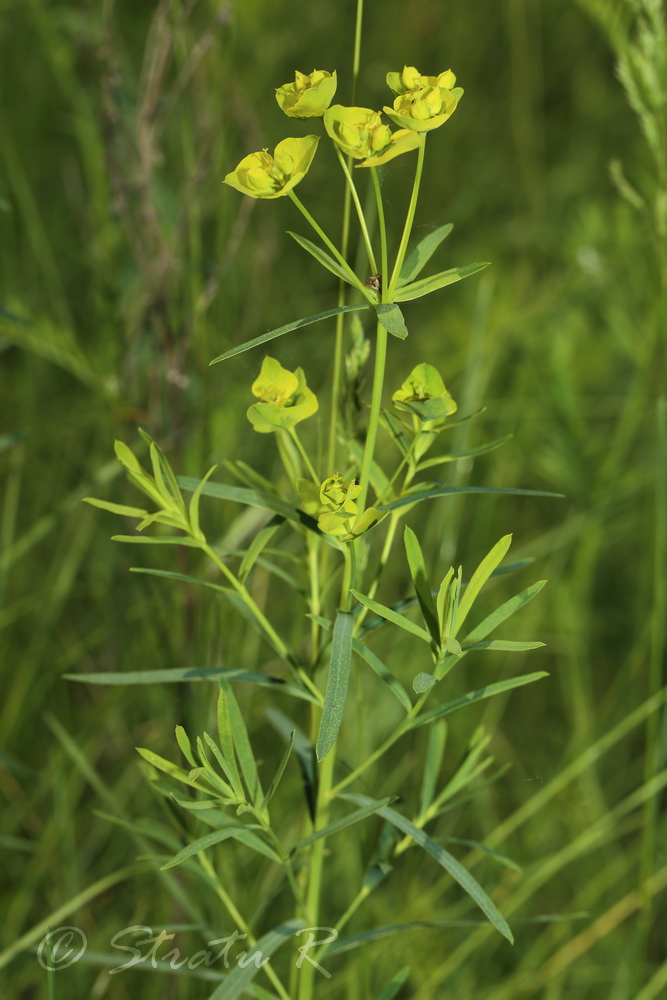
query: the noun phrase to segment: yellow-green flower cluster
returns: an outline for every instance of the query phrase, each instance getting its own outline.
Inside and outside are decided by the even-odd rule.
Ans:
[[[370,167],[384,163],[403,153],[416,149],[420,143],[419,137],[412,131],[404,129],[394,133],[383,122],[379,113],[367,108],[334,105],[324,113],[324,123],[326,131],[343,152],[357,159],[364,161],[356,166]]]
[[[457,404],[447,390],[440,374],[431,364],[421,363],[416,366],[398,390],[393,393],[392,400],[398,409],[415,414],[423,422],[440,421],[457,411]]]
[[[250,406],[246,415],[257,432],[270,433],[280,429],[290,430],[299,422],[314,414],[318,408],[317,396],[307,387],[303,369],[297,368],[293,373],[282,367],[276,359],[266,356],[262,364],[260,374],[251,387],[251,391],[261,401]]]
[[[300,118],[321,117],[329,106],[336,91],[337,83],[336,71],[332,74],[321,70],[314,70],[308,75],[295,71],[295,82],[285,84],[276,90],[276,97],[279,107],[287,116]]]
[[[462,88],[455,87],[456,78],[450,69],[435,76],[424,76],[414,67],[405,66],[401,73],[394,72],[387,74],[387,84],[397,95],[392,108],[384,106],[384,113],[399,127],[420,132],[430,131],[442,125],[454,112],[463,93]]]
[[[269,154],[267,149],[248,155],[242,160],[234,171],[226,175],[224,182],[250,197],[272,199],[285,195],[302,180],[310,166],[320,138],[311,135],[301,138],[288,138],[277,144],[273,157]]]
[[[301,479],[297,480],[297,490],[305,511],[318,519],[318,526],[321,531],[341,541],[349,541],[366,531],[380,520],[382,516],[379,511],[371,506],[359,517],[357,500],[361,492],[361,486],[355,481],[345,481],[339,474],[334,474],[323,481],[319,487],[309,480]]]

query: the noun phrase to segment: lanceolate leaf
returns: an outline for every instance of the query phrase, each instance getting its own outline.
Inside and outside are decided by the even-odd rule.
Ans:
[[[301,688],[296,685],[278,678],[250,671],[219,667],[192,667],[190,668],[172,668],[141,671],[108,672],[69,674],[62,675],[66,679],[90,684],[109,685],[127,685],[177,683],[187,683],[195,681],[217,681],[222,677],[231,680],[260,685],[270,688],[277,693],[283,693],[316,704],[318,700],[305,688]]]
[[[372,599],[352,588],[350,592],[359,602],[371,611],[408,632],[420,638],[429,644],[431,641],[431,636],[427,631],[404,616]]]
[[[355,284],[351,279],[350,273],[343,268],[344,267],[325,251],[309,240],[289,230],[288,234],[301,246],[317,260],[320,264],[340,278],[353,286]]]
[[[261,796],[262,791],[254,755],[249,740],[246,727],[235,696],[228,681],[223,677],[220,681],[221,693],[228,706],[230,724],[236,753],[242,774],[250,795],[250,801],[255,802]]]
[[[405,689],[384,664],[361,640],[353,639],[352,646],[353,652],[360,656],[387,685],[398,700],[406,712],[410,712],[412,705],[410,698]],[[308,616],[329,632],[333,625],[328,619],[315,615]]]
[[[452,876],[479,907],[496,929],[512,944],[513,936],[505,919],[487,894],[472,875],[450,854],[424,832],[391,807],[386,806],[378,810],[378,814],[402,832],[410,837],[429,854]],[[369,804],[374,800],[362,795],[350,795],[349,798],[362,804]]]
[[[423,554],[415,532],[407,525],[404,530],[404,542],[410,573],[415,589],[426,627],[436,643],[440,643],[440,632],[437,613],[427,576]]]
[[[491,494],[516,495],[563,498],[563,494],[545,491],[467,486],[456,486],[434,485],[423,491],[411,493],[389,503],[381,505],[377,508],[382,512],[391,511],[427,500],[449,495],[462,494]]]
[[[548,676],[547,672],[542,671],[509,679],[489,685],[466,694],[455,700],[437,707],[428,712],[416,717],[410,728],[419,728],[445,716],[469,704],[492,697],[510,690],[533,682]]]
[[[316,533],[332,546],[337,548],[337,543],[329,536],[319,531],[316,520],[286,501],[272,494],[242,487],[208,482],[202,487],[201,494],[219,499],[230,501],[271,511]],[[195,490],[199,485],[199,480],[189,477],[178,477],[178,483],[186,491]],[[197,542],[191,541],[194,546]]]
[[[456,267],[401,287],[394,294],[394,301],[399,302],[411,300],[424,296],[450,284],[454,283],[482,270],[487,267],[489,262],[472,264],[460,267]]]
[[[335,743],[342,721],[347,693],[352,649],[352,637],[354,617],[351,613],[338,610],[334,624],[329,672],[316,749],[317,758],[319,762],[325,758]]]
[[[377,998],[377,1000],[393,1000],[397,995],[409,977],[410,967],[405,967],[397,973],[382,991]]]
[[[408,336],[408,332],[403,315],[399,307],[394,303],[383,303],[376,306],[376,311],[379,322],[390,334],[401,340],[405,340]]]
[[[541,591],[547,581],[543,580],[537,582],[506,602],[494,611],[470,632],[465,637],[462,641],[463,645],[473,644],[483,639]]]
[[[413,281],[421,271],[438,247],[451,232],[454,226],[450,223],[439,227],[425,236],[410,252],[403,263],[398,283],[399,288]]]
[[[294,321],[283,326],[272,330],[252,340],[231,349],[217,357],[208,364],[212,365],[224,361],[234,356],[278,338],[295,330],[304,328],[322,320],[328,319],[340,313],[344,313],[369,309],[369,303],[360,305],[348,305],[324,311],[320,313]]]
[[[320,839],[327,837],[368,817],[378,812],[379,809],[397,800],[396,796],[391,796],[370,805],[363,807],[332,823],[294,845],[291,851],[295,852],[312,843]]]
[[[257,824],[240,827],[232,826],[207,834],[203,837],[189,844],[161,867],[162,871],[176,866],[199,852],[225,840],[238,838],[238,833],[260,829]],[[276,854],[276,860],[280,860]]]
[[[476,650],[490,650],[510,652],[527,651],[542,647],[546,644],[539,641],[492,640],[485,640],[483,641],[462,645],[463,652],[468,652]]]
[[[456,636],[465,620],[482,588],[493,572],[503,560],[511,544],[512,536],[509,534],[502,537],[480,563],[470,579],[459,602],[454,629],[451,635]]]

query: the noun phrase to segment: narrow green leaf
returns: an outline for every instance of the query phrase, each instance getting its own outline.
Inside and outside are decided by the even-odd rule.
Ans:
[[[275,793],[278,787],[283,775],[290,757],[294,745],[295,731],[294,729],[291,734],[289,743],[287,748],[283,755],[275,775],[272,781],[265,798],[265,805],[268,805]]]
[[[422,715],[416,717],[410,728],[419,728],[445,716],[465,706],[494,696],[524,685],[531,683],[548,676],[547,672],[541,671],[504,680],[467,693],[463,696],[451,702],[441,705]]]
[[[166,570],[155,569],[150,567],[130,567],[130,572],[141,574],[157,576],[158,577],[204,586],[222,593],[227,594],[231,592],[231,588],[222,586],[211,581],[189,575]]]
[[[198,548],[200,544],[198,540],[192,538],[185,535],[181,536],[161,536],[123,535],[114,535],[111,540],[124,543],[143,544],[172,545],[181,545],[187,547]]]
[[[361,640],[353,639],[352,646],[353,652],[362,658],[390,689],[407,713],[412,709],[412,703],[406,690],[385,665]],[[332,624],[328,619],[315,615],[308,615],[327,631],[331,631]]]
[[[415,532],[407,524],[404,529],[404,542],[410,573],[421,610],[425,626],[436,644],[440,644],[440,630],[436,608],[428,580],[423,553]]]
[[[302,920],[294,920],[281,925],[260,938],[252,948],[248,946],[249,952],[244,960],[243,965],[239,964],[226,976],[224,981],[210,996],[207,1000],[235,1000],[250,987],[261,966],[267,963],[272,955],[281,944],[298,934],[300,930],[304,925]]]
[[[325,838],[346,828],[353,825],[374,814],[382,807],[396,801],[396,796],[390,796],[384,799],[379,800],[371,805],[365,806],[333,822],[324,828],[296,843],[292,849],[291,853],[295,853],[310,844],[320,839]]]
[[[230,797],[235,798],[242,802],[246,802],[246,796],[239,777],[238,770],[232,754],[232,759],[233,763],[230,763],[217,744],[208,732],[204,731],[203,736],[204,741],[212,753],[216,760],[220,769],[232,786],[230,789]]]
[[[311,241],[291,231],[286,231],[299,245],[309,253],[324,267],[343,280],[357,288],[358,283],[352,281],[350,271],[344,269],[341,264],[337,261],[329,254]]]
[[[369,308],[369,304],[361,305],[348,305],[324,311],[292,322],[268,332],[241,345],[235,347],[222,354],[208,364],[212,365],[224,361],[234,356],[278,338],[290,332],[307,327],[322,320],[328,319],[338,314],[343,313],[365,310]]]
[[[188,763],[194,768],[198,765],[194,757],[190,740],[183,726],[177,724],[175,731],[176,738],[179,746]]]
[[[452,462],[467,458],[473,458],[496,450],[512,438],[513,434],[508,434],[487,444],[474,449],[434,457],[421,462],[417,466],[417,471],[423,471],[441,464]]]
[[[456,282],[482,270],[489,266],[489,262],[477,263],[459,267],[455,267],[404,286],[396,290],[393,299],[397,302],[412,300],[429,294],[441,288]]]
[[[150,764],[157,769],[165,773],[176,780],[191,787],[195,787],[202,791],[208,790],[196,781],[191,779],[189,773],[182,768],[161,757],[161,756],[147,749],[137,747],[137,752]]]
[[[384,303],[377,305],[376,310],[377,316],[380,323],[391,335],[401,340],[405,340],[408,336],[408,332],[403,315],[399,307],[394,303]]]
[[[545,646],[545,643],[538,641],[491,640],[486,640],[473,643],[467,643],[461,647],[463,652],[468,652],[476,650],[490,650],[511,652],[526,651],[536,649]]]
[[[228,701],[223,690],[221,690],[218,698],[217,709],[217,719],[218,733],[222,754],[229,763],[229,778],[238,798],[242,801],[246,798],[237,764],[231,720]]]
[[[291,739],[291,733],[295,732],[294,745],[294,750],[300,767],[306,799],[311,819],[315,818],[315,808],[317,797],[317,775],[314,748],[305,734],[292,720],[280,711],[274,708],[268,708],[266,712],[266,717],[282,738],[288,743]]]
[[[458,610],[451,635],[455,637],[458,633],[482,588],[493,572],[500,564],[509,549],[512,539],[512,534],[507,534],[499,540],[481,562],[473,574],[465,588],[463,595],[459,602]]]
[[[409,252],[402,266],[398,284],[399,289],[412,282],[430,259],[435,251],[451,232],[454,224],[449,223],[441,226],[429,233]]]
[[[143,518],[148,516],[148,512],[142,509],[124,505],[113,503],[95,498],[89,497],[85,497],[81,500],[96,507],[118,515],[136,518]]]
[[[355,590],[351,588],[350,592],[360,603],[371,611],[390,622],[430,644],[432,640],[430,635],[427,631],[399,613],[375,601]]]
[[[227,764],[218,747],[213,744],[213,751],[219,766],[229,781],[224,780],[213,766],[208,756],[204,742],[200,736],[196,740],[197,751],[202,767],[194,769],[198,772],[202,772],[201,776],[207,780],[215,790],[222,793],[223,797],[229,801],[246,803],[245,791],[240,786],[240,780],[236,785],[232,779],[233,771]],[[211,738],[206,734],[208,747],[211,748]]]
[[[327,685],[316,747],[317,760],[321,762],[331,750],[337,738],[342,721],[347,693],[352,649],[352,637],[354,622],[354,617],[351,613],[338,610],[334,624]]]
[[[278,693],[283,693],[318,705],[317,699],[306,689],[276,677],[239,669],[216,667],[196,668],[169,668],[161,670],[67,674],[63,675],[64,679],[87,683],[106,685],[126,685],[176,683],[184,683],[194,681],[216,681],[223,677],[230,681],[234,680],[267,687]]]
[[[423,816],[433,801],[436,791],[439,775],[443,760],[447,734],[447,724],[443,721],[432,726],[429,731],[426,751],[424,759],[424,765],[420,796],[419,813]]]
[[[201,491],[203,495],[269,510],[316,533],[331,545],[337,547],[335,540],[319,531],[316,520],[286,501],[272,494],[240,487],[208,482],[204,486]],[[188,477],[179,477],[178,482],[185,491],[195,490],[199,484],[198,480]]]
[[[410,967],[408,966],[399,971],[392,979],[377,997],[377,1000],[394,1000],[409,977]]]
[[[472,875],[450,854],[423,831],[418,828],[403,816],[390,807],[384,807],[379,810],[379,814],[403,833],[409,836],[441,865],[464,890],[482,911],[495,928],[512,944],[513,936],[505,919],[487,894]],[[374,801],[362,795],[349,796],[364,805]]]
[[[217,465],[213,465],[204,476],[195,490],[191,498],[188,511],[190,524],[194,535],[200,534],[199,507],[200,497],[205,486],[210,477],[217,468]]]
[[[519,865],[507,856],[494,851],[477,841],[463,838],[447,837],[443,838],[444,842],[450,842],[472,847],[486,854],[504,866],[509,868],[517,873],[521,873],[522,869]]]
[[[547,581],[543,580],[537,582],[503,604],[488,616],[468,634],[464,637],[463,644],[473,644],[483,639],[493,631],[501,624],[539,593]]]
[[[251,802],[255,803],[262,797],[261,785],[255,759],[249,739],[246,727],[235,696],[226,678],[222,677],[220,681],[221,691],[228,705],[229,716],[234,745],[243,777],[249,792]]]
[[[167,862],[161,866],[161,870],[166,870],[176,866],[196,854],[214,845],[222,842],[228,839],[235,839],[240,831],[249,831],[260,829],[257,824],[240,827],[229,827],[207,834],[203,837],[196,840],[189,844]]]
[[[435,485],[421,492],[411,493],[389,503],[380,505],[378,509],[382,512],[391,511],[427,500],[449,495],[464,494],[493,494],[531,496],[559,498],[563,498],[564,494],[546,491],[466,486],[455,487],[440,485]]]
[[[256,534],[246,552],[239,568],[238,579],[244,583],[252,568],[263,550],[279,528],[284,523],[284,519],[277,514],[269,523]]]

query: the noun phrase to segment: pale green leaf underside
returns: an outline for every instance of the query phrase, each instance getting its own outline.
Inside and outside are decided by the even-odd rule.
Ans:
[[[399,307],[394,303],[381,303],[376,308],[378,320],[383,327],[393,336],[401,340],[405,340],[408,336],[408,332],[403,315]]]
[[[317,760],[321,761],[326,757],[335,743],[342,721],[347,693],[352,649],[352,638],[354,618],[351,613],[338,610],[334,624],[328,679],[316,748]]]

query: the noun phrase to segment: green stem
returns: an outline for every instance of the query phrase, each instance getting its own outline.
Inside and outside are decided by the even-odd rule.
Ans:
[[[315,484],[319,486],[321,481],[316,472],[301,442],[295,429],[291,428],[289,431],[290,436],[295,444],[304,463]]]
[[[374,275],[377,271],[377,265],[371,242],[367,224],[365,218],[359,197],[349,167],[350,158],[346,161],[337,144],[333,143],[334,147],[346,179],[349,193],[354,203],[356,210],[371,270]]]
[[[376,167],[370,167],[376,200],[381,243],[381,266],[382,286],[384,288],[388,271],[388,251],[384,210],[381,193],[378,173]],[[381,297],[382,301],[385,301],[384,293]]]
[[[422,174],[425,152],[426,133],[422,133],[422,141],[418,149],[418,157],[412,193],[396,260],[389,285],[389,302],[395,290],[405,257],[414,219]]]
[[[376,443],[385,373],[388,335],[386,329],[378,322],[377,327],[375,360],[370,413],[360,477],[361,491],[358,502],[360,515],[365,510],[371,471]]]
[[[375,300],[372,294],[363,284],[353,271],[341,253],[332,242],[300,200],[293,190],[289,190],[288,195],[320,238],[326,245],[348,276],[348,280],[359,290],[370,303],[375,304]]]

